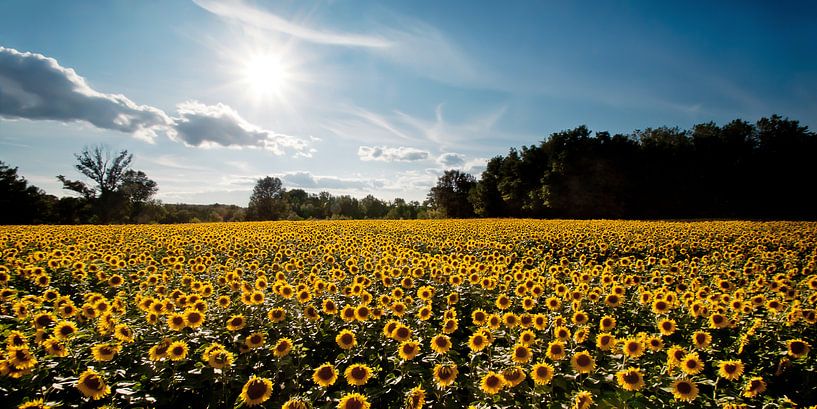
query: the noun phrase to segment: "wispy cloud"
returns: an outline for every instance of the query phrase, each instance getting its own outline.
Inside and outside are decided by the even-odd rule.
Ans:
[[[431,155],[429,151],[408,147],[364,146],[360,146],[358,150],[358,155],[360,159],[364,161],[403,162],[411,162],[425,160]]]
[[[157,130],[170,125],[173,121],[160,109],[144,105],[138,105],[123,95],[101,93],[90,87],[84,78],[80,76],[72,69],[62,67],[56,60],[37,53],[23,52],[0,46],[0,116],[36,120],[52,120],[66,122],[85,121],[99,128],[125,132],[150,142],[155,140]]]
[[[208,11],[221,17],[235,20],[262,29],[285,33],[307,41],[315,43],[357,47],[386,48],[391,46],[392,42],[376,36],[352,34],[315,29],[302,24],[292,22],[275,14],[248,5],[241,1],[193,0],[196,4]]]

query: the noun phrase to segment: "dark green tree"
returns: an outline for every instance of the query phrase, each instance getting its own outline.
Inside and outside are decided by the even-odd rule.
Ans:
[[[278,220],[287,218],[289,214],[289,206],[284,197],[286,191],[282,186],[280,178],[267,176],[257,181],[250,199],[247,210],[247,220]]]
[[[443,211],[446,217],[457,218],[466,218],[475,216],[473,204],[469,200],[469,196],[471,192],[476,186],[476,180],[472,175],[456,170],[446,170],[443,175],[439,177],[436,186],[432,187],[427,197],[427,201],[431,207]]]

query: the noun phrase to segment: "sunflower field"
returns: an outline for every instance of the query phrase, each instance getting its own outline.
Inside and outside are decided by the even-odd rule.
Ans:
[[[817,360],[812,349],[817,339],[817,222],[656,222],[489,220],[228,223],[155,226],[4,226],[0,231],[0,406],[12,408],[140,407],[205,408],[417,408],[804,407],[817,404]]]

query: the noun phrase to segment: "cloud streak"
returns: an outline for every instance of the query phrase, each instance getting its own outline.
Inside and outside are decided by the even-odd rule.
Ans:
[[[358,150],[358,155],[361,160],[366,161],[401,162],[411,162],[424,160],[429,158],[430,152],[424,150],[408,147],[364,146],[360,146]]]
[[[291,22],[279,16],[248,5],[240,1],[221,2],[209,0],[193,0],[197,5],[210,12],[221,17],[236,20],[262,29],[284,33],[314,43],[356,47],[379,48],[386,48],[391,46],[392,42],[379,37],[318,30],[307,26]]]
[[[130,133],[139,138],[151,142],[155,140],[157,129],[171,125],[172,120],[160,109],[144,105],[138,105],[123,95],[101,93],[91,88],[83,77],[79,76],[73,69],[63,67],[54,59],[36,53],[20,52],[14,49],[0,47],[0,116],[36,120],[52,120],[66,122],[85,121],[99,128]]]

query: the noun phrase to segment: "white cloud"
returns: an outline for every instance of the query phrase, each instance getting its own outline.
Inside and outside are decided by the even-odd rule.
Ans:
[[[285,33],[301,39],[315,43],[347,46],[360,47],[382,48],[392,46],[391,42],[385,39],[374,36],[352,34],[318,30],[305,25],[292,22],[272,13],[248,5],[241,1],[229,1],[193,0],[197,5],[208,11],[221,17],[236,20],[261,29]]]
[[[162,129],[171,123],[171,119],[160,109],[144,105],[138,105],[123,95],[101,93],[91,88],[83,77],[79,76],[73,69],[62,67],[56,60],[37,53],[23,52],[0,46],[0,116],[36,120],[52,120],[66,122],[85,121],[99,128],[130,133],[136,137],[152,142],[156,136],[156,131]]]
[[[368,178],[344,178],[333,176],[317,176],[307,171],[285,173],[281,177],[284,186],[288,188],[298,188],[314,190],[321,190],[362,191],[369,192],[375,189],[381,188],[385,183],[381,180]]]
[[[259,127],[250,123],[240,116],[237,111],[224,104],[206,105],[196,101],[188,101],[177,106],[178,116],[174,118],[173,128],[169,133],[172,138],[179,140],[190,146],[201,146],[205,147],[215,145],[227,147],[254,147],[266,149],[278,155],[283,154],[286,150],[290,150],[301,156],[310,156],[312,151],[309,147],[309,141],[293,136],[276,133]]]
[[[448,168],[453,167],[457,167],[461,166],[465,164],[465,156],[457,153],[444,153],[437,158],[437,162],[441,165]]]
[[[358,150],[358,155],[360,159],[364,161],[403,162],[410,162],[428,159],[430,155],[429,151],[408,147],[365,146],[360,146]]]

